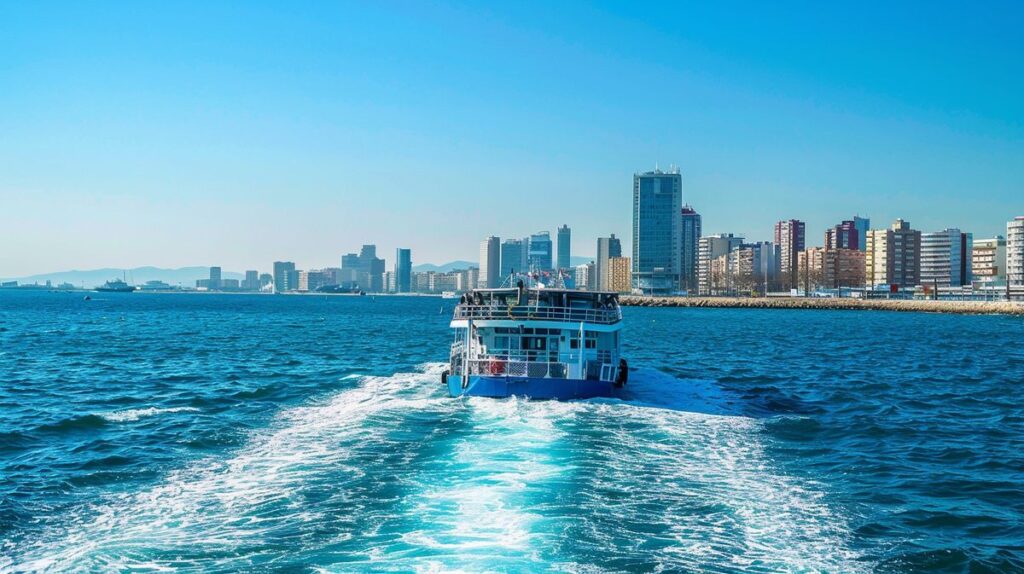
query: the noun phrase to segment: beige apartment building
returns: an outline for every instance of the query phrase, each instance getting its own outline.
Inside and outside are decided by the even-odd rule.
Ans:
[[[607,259],[609,272],[608,283],[608,290],[620,293],[629,293],[631,290],[631,257],[611,257]]]
[[[920,272],[921,232],[910,228],[910,223],[898,218],[889,229],[868,230],[867,237],[865,268],[865,281],[868,288],[880,285],[896,285],[902,288],[912,288],[920,284]]]
[[[865,267],[866,253],[856,249],[838,248],[831,249],[819,247],[814,247],[800,252],[798,262],[800,286],[812,289],[818,288],[863,287],[865,278]]]

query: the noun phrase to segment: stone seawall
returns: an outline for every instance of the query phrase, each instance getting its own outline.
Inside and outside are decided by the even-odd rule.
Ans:
[[[969,314],[1000,314],[1024,316],[1024,304],[1018,303],[978,301],[889,300],[883,299],[823,298],[788,298],[688,297],[662,297],[622,296],[620,302],[622,306],[666,307],[739,308],[764,309],[818,309],[841,310],[873,310],[888,311]]]

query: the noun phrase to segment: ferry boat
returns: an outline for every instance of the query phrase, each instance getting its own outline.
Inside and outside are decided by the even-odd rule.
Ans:
[[[448,368],[441,376],[452,397],[469,396],[496,397],[522,396],[534,399],[552,399],[563,400],[615,396],[628,379],[628,365],[620,354],[620,334],[622,319],[617,293],[528,287],[520,280],[516,287],[472,290],[461,296],[450,325],[456,331]]]

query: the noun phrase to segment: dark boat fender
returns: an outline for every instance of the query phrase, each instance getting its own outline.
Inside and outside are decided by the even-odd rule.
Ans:
[[[447,369],[441,373],[441,381],[443,386],[447,387],[448,382],[448,378],[450,373],[451,372]]]
[[[615,387],[620,387],[625,386],[628,381],[628,365],[625,359],[620,359],[619,364],[619,368],[617,376],[615,382]]]

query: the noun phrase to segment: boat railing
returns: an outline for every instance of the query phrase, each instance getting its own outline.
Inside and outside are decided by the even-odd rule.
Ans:
[[[604,324],[612,324],[621,321],[621,311],[618,307],[600,308],[584,308],[539,306],[472,305],[460,304],[455,307],[454,319],[493,320],[545,320],[577,323],[582,322]]]
[[[530,360],[513,359],[502,357],[486,357],[467,361],[469,375],[477,375],[505,377],[553,378],[566,379],[569,375],[569,364],[564,362],[554,362]],[[614,381],[618,375],[618,364],[597,360],[589,360],[584,363],[583,378],[587,380]],[[457,366],[462,367],[461,359]]]
[[[566,363],[560,362],[553,362],[514,360],[493,357],[486,359],[473,359],[468,361],[469,375],[476,375],[541,378],[556,378],[565,379],[568,375],[568,367]]]

